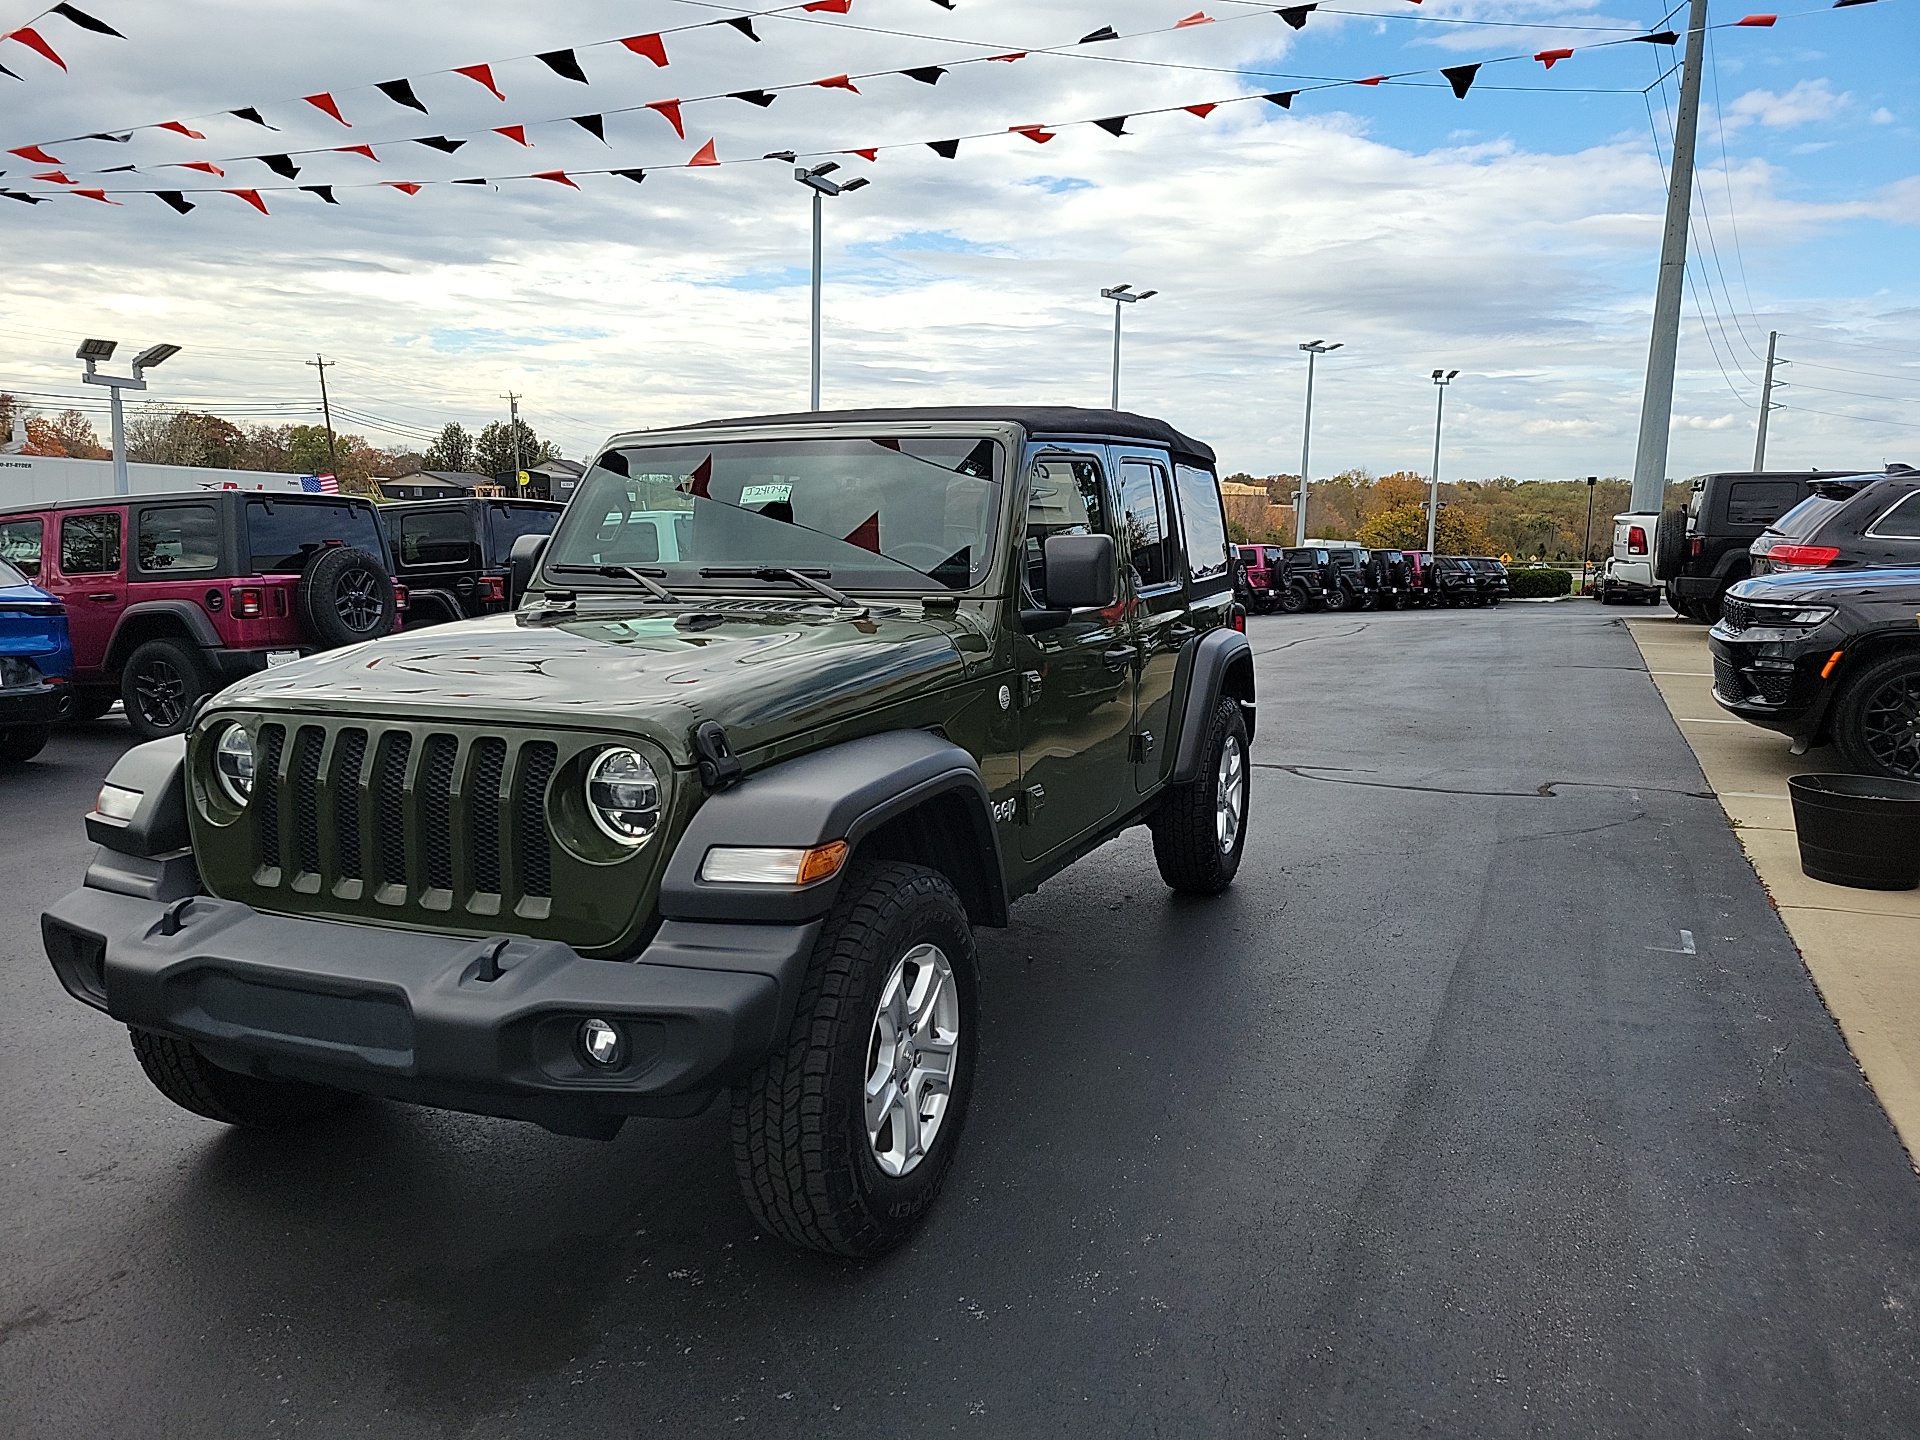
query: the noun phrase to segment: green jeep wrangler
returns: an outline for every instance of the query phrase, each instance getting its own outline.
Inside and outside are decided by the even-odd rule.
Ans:
[[[748,1204],[764,1227],[801,1247],[868,1257],[902,1240],[935,1197],[955,1151],[973,1086],[980,995],[972,926],[1007,926],[1011,902],[1132,825],[1149,825],[1161,876],[1178,891],[1213,895],[1231,884],[1245,844],[1255,692],[1210,448],[1158,421],[1100,409],[960,407],[779,416],[618,436],[592,466],[554,533],[517,544],[518,611],[377,640],[277,667],[221,691],[182,735],[133,748],[114,767],[86,824],[100,848],[83,885],[42,917],[45,948],[67,991],[125,1024],[152,1083],[187,1110],[230,1124],[284,1127],[367,1095],[535,1122],[561,1134],[609,1139],[629,1116],[693,1116],[730,1091],[735,1162]]]

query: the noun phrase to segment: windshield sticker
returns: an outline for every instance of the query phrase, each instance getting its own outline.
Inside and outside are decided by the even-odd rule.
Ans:
[[[791,500],[794,487],[793,483],[751,484],[743,488],[738,503],[742,506],[752,506],[776,502],[786,502]]]

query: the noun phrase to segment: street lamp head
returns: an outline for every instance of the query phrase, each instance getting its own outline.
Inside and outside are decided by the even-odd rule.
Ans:
[[[76,358],[93,362],[109,361],[117,348],[117,342],[112,340],[89,338],[82,341],[76,353]]]
[[[839,195],[846,189],[857,188],[866,181],[855,181],[843,186],[825,177],[841,168],[837,162],[829,161],[813,168],[795,167],[794,179],[821,195],[830,197]]]
[[[159,343],[149,347],[133,360],[133,368],[136,373],[148,368],[156,367],[181,351],[181,346],[165,343]]]
[[[869,185],[871,181],[863,176],[847,182],[840,186],[840,193],[846,193],[858,190]]]
[[[1155,297],[1159,292],[1156,290],[1149,290],[1139,294],[1136,298],[1143,301]]]
[[[812,176],[817,177],[833,173],[841,168],[837,162],[829,161],[814,167],[806,173]]]
[[[1117,302],[1134,303],[1149,298],[1159,292],[1151,291],[1134,294],[1129,283],[1111,288],[1101,290],[1102,298],[1113,300]]]
[[[1441,381],[1444,373],[1441,369],[1436,369],[1432,371],[1432,379],[1437,383]]]
[[[1300,350],[1317,354],[1324,354],[1342,348],[1344,342],[1327,343],[1323,340],[1316,340],[1312,342],[1301,343],[1298,347]]]

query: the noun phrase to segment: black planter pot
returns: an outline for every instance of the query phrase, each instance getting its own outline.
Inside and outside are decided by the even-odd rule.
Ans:
[[[1859,888],[1893,890],[1920,888],[1920,782],[1845,774],[1791,776],[1789,786],[1804,873],[1820,881]]]

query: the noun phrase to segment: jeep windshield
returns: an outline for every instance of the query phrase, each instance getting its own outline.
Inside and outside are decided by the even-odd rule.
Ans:
[[[570,589],[636,588],[628,569],[642,571],[673,589],[736,589],[743,579],[807,590],[806,584],[780,572],[796,571],[841,590],[923,591],[929,588],[966,589],[985,578],[993,556],[1003,465],[994,441],[979,438],[877,437],[718,442],[622,447],[603,454],[581,482],[542,563],[551,582]]]

